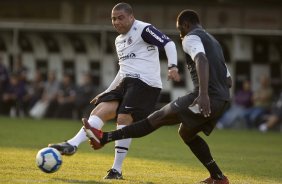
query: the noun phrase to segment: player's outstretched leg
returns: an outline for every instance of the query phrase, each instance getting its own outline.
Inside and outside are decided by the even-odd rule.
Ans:
[[[88,139],[87,135],[84,129],[84,127],[82,127],[74,137],[66,141],[61,143],[50,144],[47,146],[57,149],[63,155],[68,155],[68,156],[72,155],[77,152],[78,146],[83,142],[87,141]],[[98,116],[94,115],[90,115],[89,119],[87,120],[89,121],[91,125],[100,130],[104,124],[103,122]]]
[[[95,150],[100,148],[104,145],[110,142],[117,140],[125,139],[130,138],[137,138],[145,136],[151,133],[157,129],[164,125],[170,125],[177,124],[180,122],[177,118],[177,114],[171,109],[170,104],[168,104],[160,110],[156,111],[147,118],[134,123],[117,130],[108,132],[102,132],[102,131],[92,127],[88,122],[87,120],[83,118],[82,121],[86,133],[90,140],[90,143]]]
[[[96,150],[101,148],[106,144],[113,141],[118,140],[130,138],[135,138],[142,137],[149,134],[155,130],[157,129],[153,127],[152,126],[148,119],[145,119],[125,127],[124,128],[109,132],[102,132],[102,131],[95,128],[91,127],[87,120],[83,118],[82,121],[85,130],[88,137],[89,137],[92,148]]]
[[[56,149],[63,155],[71,156],[72,155],[75,153],[76,153],[77,149],[77,146],[74,146],[65,141],[65,142],[53,144],[49,144],[48,147],[51,147]]]

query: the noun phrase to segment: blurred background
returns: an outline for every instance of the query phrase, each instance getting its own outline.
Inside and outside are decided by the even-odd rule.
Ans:
[[[15,117],[20,116],[68,118],[76,119],[88,114],[91,108],[89,104],[90,99],[103,90],[110,84],[118,70],[117,58],[114,44],[114,40],[117,35],[111,24],[111,8],[120,1],[109,0],[105,1],[85,0],[51,0],[47,1],[29,0],[0,0],[0,78],[1,82],[0,91],[1,96],[0,105],[1,114]],[[281,92],[282,48],[282,2],[278,0],[180,0],[169,1],[153,0],[149,2],[138,0],[127,1],[132,5],[136,19],[151,23],[165,33],[174,40],[177,46],[180,71],[183,77],[180,83],[166,82],[167,68],[167,62],[164,52],[160,53],[162,71],[163,87],[159,103],[160,106],[192,90],[192,85],[188,72],[185,68],[185,60],[180,41],[175,25],[176,18],[179,12],[184,9],[193,9],[199,13],[203,26],[218,39],[222,46],[230,73],[233,77],[233,87],[231,91],[233,96],[240,90],[245,82],[249,82],[249,87],[253,94],[260,89],[265,89],[265,85],[271,88],[271,95],[269,99],[268,113],[272,113],[272,108],[277,101]],[[32,109],[37,105],[44,109],[43,114]],[[48,105],[40,106],[39,101],[48,101]],[[249,107],[253,106],[256,102],[252,102]]]

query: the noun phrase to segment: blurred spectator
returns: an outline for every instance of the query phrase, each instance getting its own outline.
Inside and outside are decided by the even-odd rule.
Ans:
[[[26,89],[24,83],[21,83],[18,74],[12,74],[10,77],[10,81],[8,86],[5,91],[4,89],[3,95],[1,100],[2,102],[0,109],[1,114],[5,115],[9,115],[9,114],[14,117],[15,116],[19,116],[23,115],[23,99],[26,94]]]
[[[23,65],[22,61],[22,57],[21,55],[17,55],[15,58],[14,68],[13,69],[13,73],[14,73],[18,74],[19,78],[19,79],[21,82],[25,82],[26,84],[27,80],[27,75],[28,69]]]
[[[47,112],[43,112],[45,117],[51,118],[55,116],[55,111],[57,104],[57,100],[59,89],[60,84],[59,83],[56,77],[56,73],[55,71],[51,71],[48,73],[48,77],[47,80],[45,84],[43,96],[41,100],[48,104],[46,111]]]
[[[82,84],[78,87],[76,101],[76,108],[78,112],[78,117],[84,117],[88,116],[93,108],[93,106],[94,105],[90,104],[91,99],[96,96],[96,91],[94,87],[91,74],[87,73],[86,72],[83,76],[82,80]]]
[[[75,108],[75,102],[76,94],[75,87],[73,83],[70,75],[66,74],[63,76],[63,80],[60,86],[57,99],[57,107],[55,115],[56,118],[73,118],[73,111]],[[54,108],[53,110],[55,110]]]
[[[2,57],[0,54],[0,114],[5,114],[4,106],[3,99],[4,101],[3,97],[5,90],[8,88],[9,84],[9,75],[8,71],[6,67],[3,63]]]
[[[268,76],[264,75],[263,74],[260,78],[260,86],[254,93],[253,98],[253,102],[254,106],[253,107],[246,110],[244,115],[248,128],[252,128],[256,126],[257,126],[257,124],[264,115],[270,111],[272,101],[273,93],[272,89],[270,85],[270,80]]]
[[[44,92],[42,98],[42,100],[47,101],[51,101],[57,98],[59,87],[59,83],[56,78],[56,73],[54,71],[50,71],[48,74],[48,76],[47,80],[44,85]]]
[[[238,123],[242,121],[244,112],[246,109],[251,107],[252,105],[252,97],[253,93],[251,89],[250,82],[249,80],[244,80],[246,81],[243,81],[241,89],[236,92],[234,97],[234,101],[231,107],[226,111],[217,124],[217,128],[221,129],[224,128],[230,128],[236,126],[236,123]]]
[[[9,83],[9,75],[8,70],[4,64],[3,63],[2,57],[0,54],[0,96],[2,96],[5,89],[8,87]],[[1,101],[0,104],[1,106]]]
[[[41,118],[45,116],[46,112],[48,109],[50,104],[56,104],[56,102],[52,103],[54,101],[56,101],[57,93],[58,93],[59,85],[58,81],[56,79],[56,73],[52,71],[48,73],[48,77],[46,82],[43,81],[43,80],[39,80],[41,81],[39,85],[38,83],[38,87],[42,87],[42,91],[40,97],[39,94],[35,96],[39,97],[36,102],[32,107],[30,111],[30,116],[34,118]],[[40,78],[42,79],[42,75],[40,75]],[[51,108],[55,108],[53,107],[51,106]],[[51,109],[50,110],[52,113]]]
[[[266,117],[262,124],[259,126],[259,130],[262,132],[264,132],[268,131],[268,130],[273,128],[278,125],[278,124],[282,122],[282,91],[278,100],[275,104],[270,114],[267,116]]]
[[[28,115],[29,110],[37,103],[37,101],[41,99],[43,93],[44,87],[44,83],[41,72],[38,69],[35,73],[35,75],[34,80],[27,84],[27,95],[25,95],[24,100],[24,109],[25,115]]]

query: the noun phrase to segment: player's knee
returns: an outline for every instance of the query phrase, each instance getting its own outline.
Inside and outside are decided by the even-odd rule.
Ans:
[[[183,140],[184,140],[186,135],[185,136],[185,132],[181,129],[181,126],[178,130],[178,133]]]
[[[119,114],[117,118],[117,124],[120,125],[128,125],[132,123],[133,122],[133,118],[132,118],[131,114]]]
[[[192,139],[193,141],[194,135],[193,136],[189,134],[186,128],[185,128],[181,125],[178,131],[179,134],[183,141],[187,144],[189,144],[191,141]]]
[[[112,119],[116,116],[116,111],[117,107],[115,103],[114,103],[103,102],[99,104],[92,110],[91,115],[93,115],[97,116],[104,121],[106,121]]]
[[[151,114],[148,118],[149,119],[152,121],[155,121],[153,122],[160,120],[164,117],[164,112],[161,108],[160,110],[158,110]]]
[[[163,126],[165,121],[164,122],[165,116],[163,115],[165,115],[163,110],[161,109],[162,110],[158,110],[151,114],[148,118],[149,121],[154,128],[158,128],[162,126]]]

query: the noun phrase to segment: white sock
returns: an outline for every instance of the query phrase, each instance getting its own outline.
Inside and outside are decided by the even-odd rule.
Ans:
[[[127,154],[129,146],[130,146],[132,139],[133,138],[129,138],[127,139],[119,140],[115,141],[115,157],[114,162],[112,168],[116,169],[120,174],[122,171],[122,164]],[[118,124],[117,129],[120,129],[126,126],[127,125],[119,125]]]
[[[71,139],[67,141],[70,144],[74,146],[78,146],[77,147],[83,142],[84,142],[88,140],[88,137],[87,137],[85,132],[83,128],[81,128],[79,132]],[[91,115],[88,120],[89,124],[93,127],[97,129],[101,130],[104,124],[102,120],[97,116],[93,115]]]
[[[88,137],[87,137],[85,132],[83,128],[81,128],[77,134],[71,139],[67,141],[68,143],[74,146],[78,146],[77,147],[83,142],[87,141],[88,139]]]
[[[99,117],[95,115],[91,115],[88,120],[88,121],[91,126],[92,127],[97,128],[95,129],[101,130],[104,125],[104,123]]]

